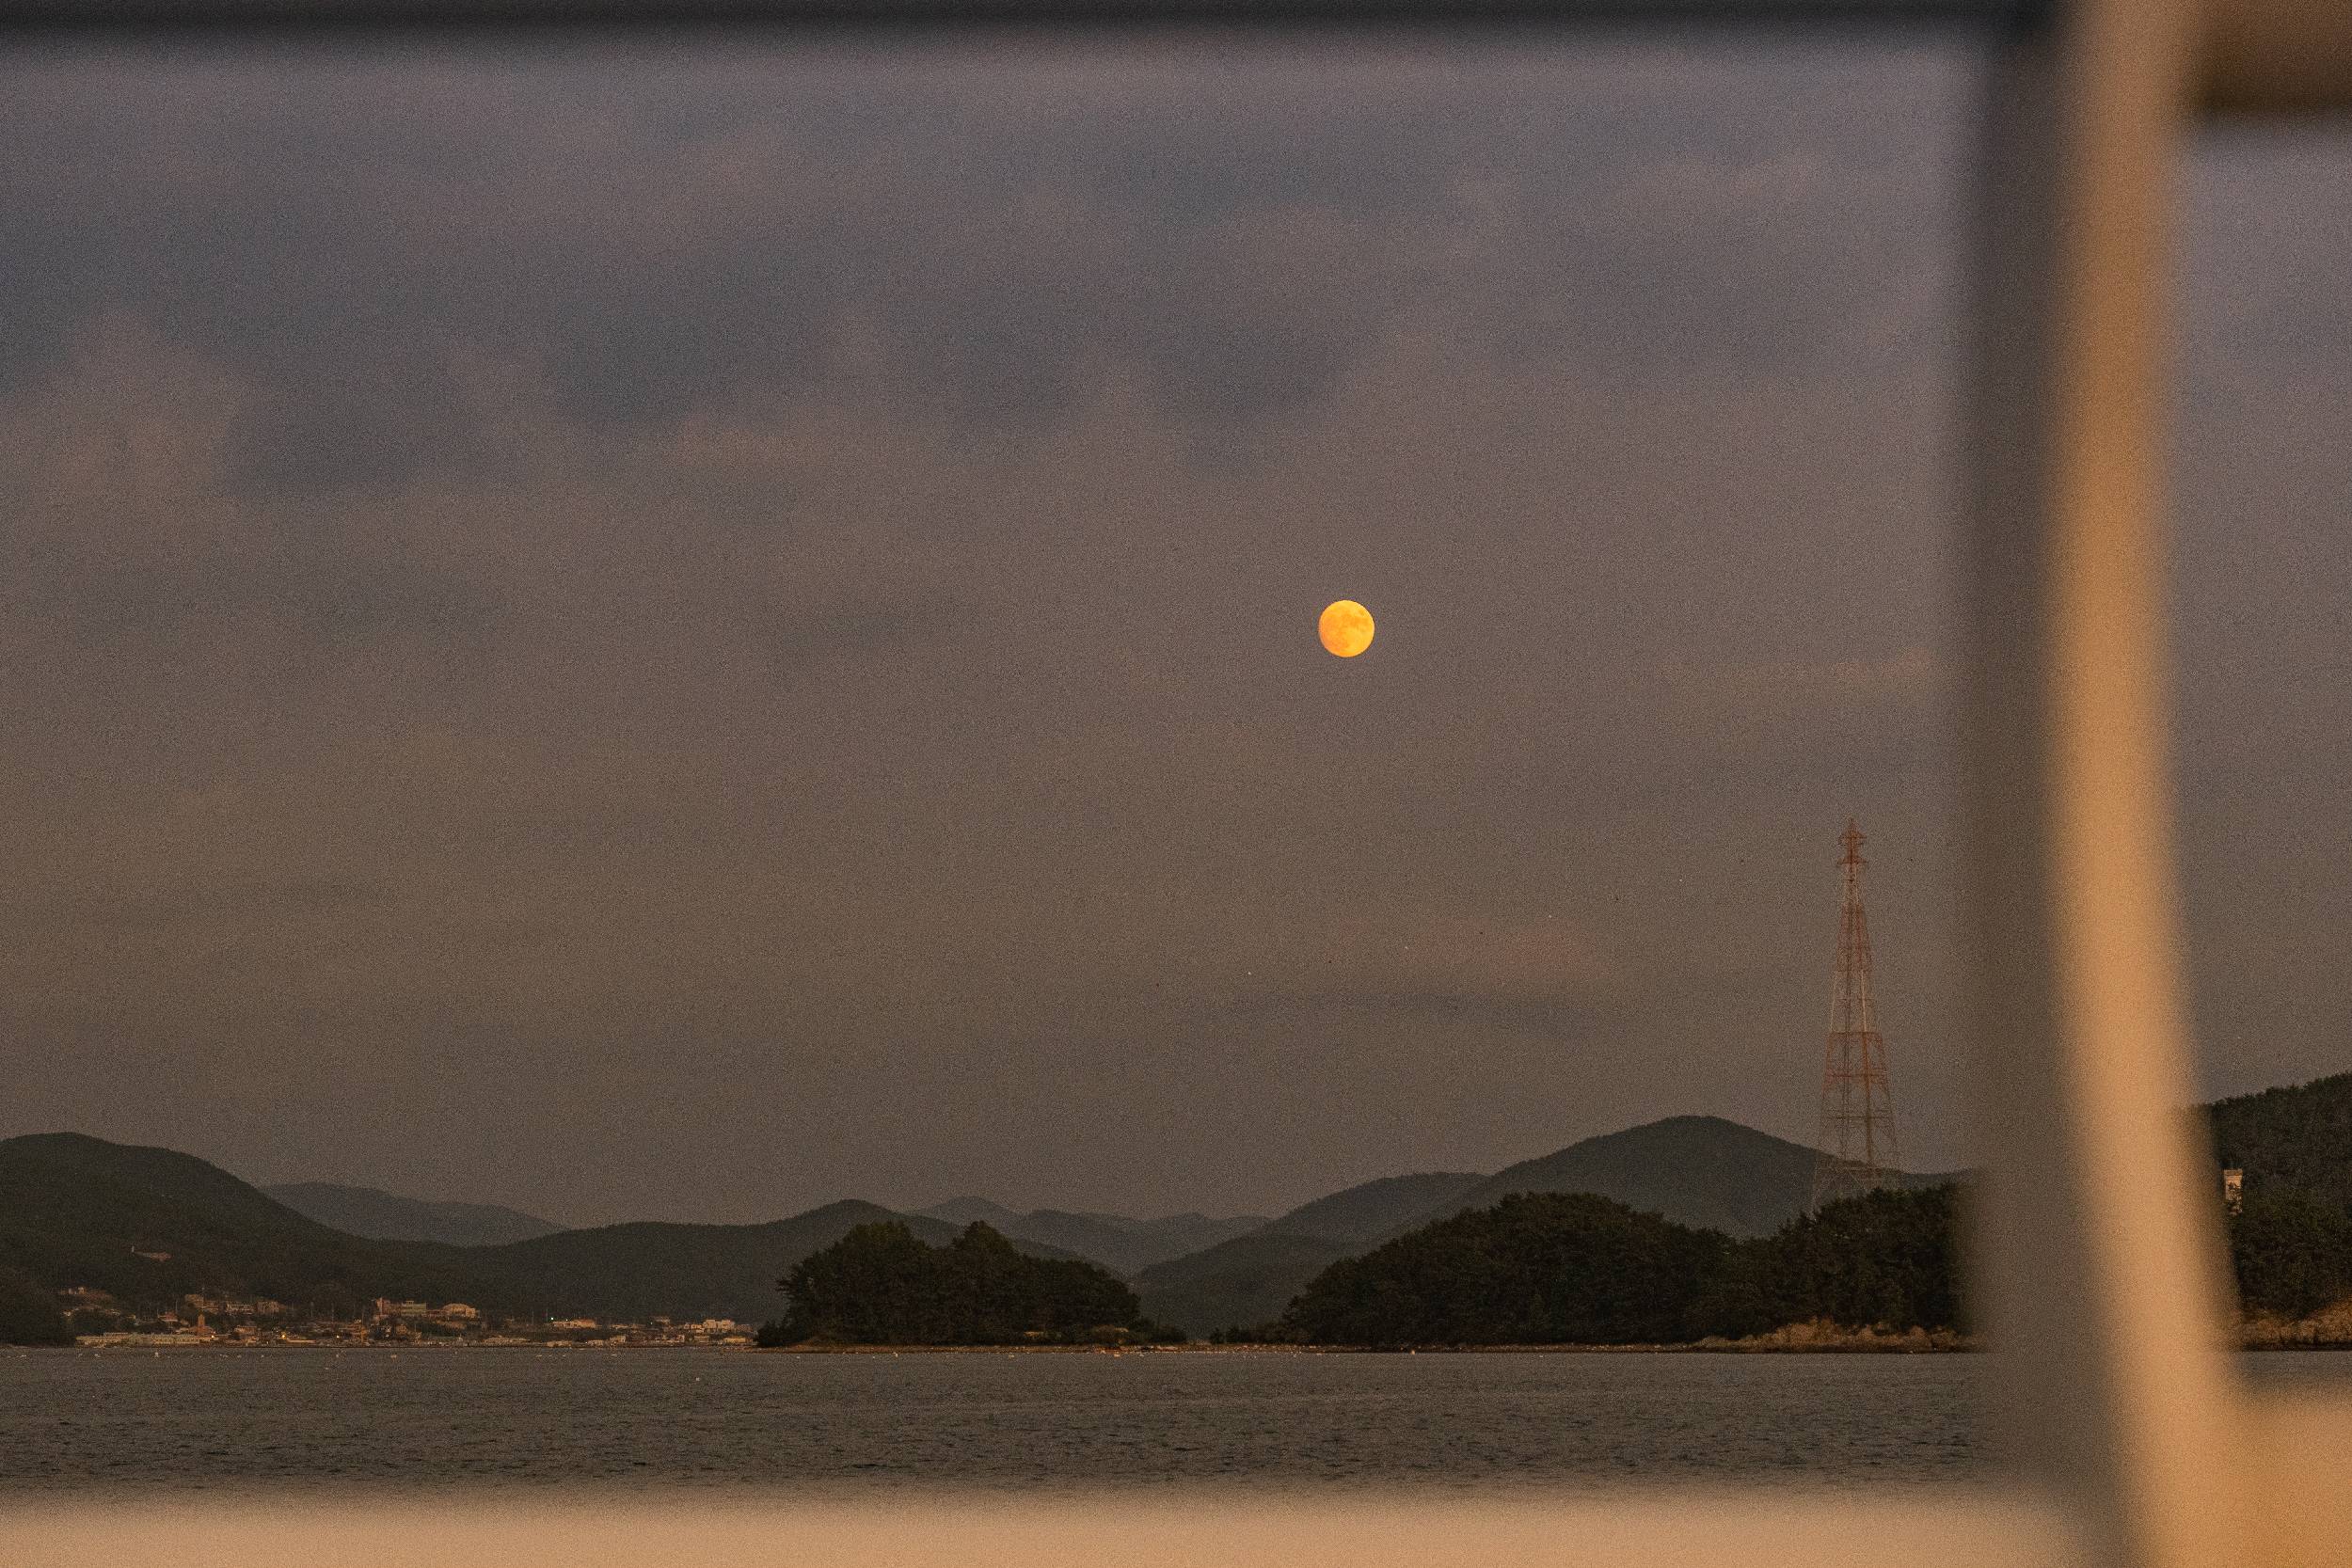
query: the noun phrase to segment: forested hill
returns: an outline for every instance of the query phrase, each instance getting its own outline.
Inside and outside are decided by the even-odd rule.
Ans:
[[[1948,1330],[1960,1322],[1950,1187],[1877,1192],[1825,1207],[1761,1239],[1740,1241],[1587,1194],[1518,1194],[1432,1224],[1323,1271],[1306,1288],[1265,1337],[1306,1343],[1356,1345],[1672,1343],[1760,1334],[1786,1324],[1824,1319],[1850,1327]]]
[[[1266,1321],[1275,1300],[1302,1291],[1330,1261],[1463,1212],[1490,1209],[1511,1194],[1593,1194],[1682,1226],[1709,1229],[1739,1240],[1770,1237],[1806,1211],[1817,1156],[1810,1148],[1716,1117],[1677,1117],[1580,1142],[1480,1180],[1455,1176],[1399,1177],[1359,1184],[1295,1211],[1250,1236],[1147,1269],[1136,1279],[1147,1312],[1198,1333]],[[2324,1291],[2337,1265],[2318,1257],[2312,1216],[2282,1220],[2271,1202],[2306,1196],[2340,1217],[2352,1206],[2352,1073],[2219,1101],[2206,1108],[2220,1165],[2244,1169],[2250,1216],[2232,1232],[2241,1269],[2257,1305],[2280,1306]],[[2277,1283],[2283,1264],[2258,1256],[2303,1254],[2308,1289]],[[1963,1179],[1964,1172],[1901,1176],[1905,1188],[1937,1187]],[[2352,1240],[2346,1240],[2344,1268],[2352,1271]]]
[[[1328,1266],[1362,1249],[1316,1238],[1271,1229],[1229,1240],[1200,1252],[1150,1266],[1136,1275],[1135,1286],[1145,1312],[1153,1320],[1204,1335],[1236,1325],[1263,1323],[1278,1317],[1305,1285]]]
[[[1513,1194],[1589,1194],[1677,1224],[1744,1239],[1767,1236],[1803,1214],[1810,1201],[1817,1156],[1811,1148],[1717,1117],[1685,1115],[1584,1140],[1487,1176],[1443,1172],[1394,1177],[1357,1184],[1292,1211],[1250,1234],[1192,1255],[1158,1263],[1136,1275],[1145,1309],[1151,1316],[1198,1333],[1263,1321],[1328,1263],[1467,1211],[1489,1209]],[[1953,1177],[1900,1175],[1903,1185],[1944,1185]]]
[[[798,1261],[787,1277],[787,1311],[761,1327],[757,1342],[770,1347],[813,1341],[858,1345],[1010,1345],[1048,1343],[1156,1341],[1179,1337],[1142,1320],[1135,1293],[1106,1269],[1080,1258],[1042,1259],[1020,1252],[1009,1239],[977,1220],[945,1246],[927,1246],[901,1219],[855,1226],[841,1240]]]
[[[1486,1181],[1486,1177],[1475,1173],[1436,1172],[1385,1178],[1363,1182],[1300,1206],[1263,1225],[1263,1232],[1316,1239],[1352,1251],[1372,1245],[1440,1212]]]
[[[1512,1193],[1586,1193],[1607,1197],[1640,1212],[1658,1213],[1678,1224],[1713,1229],[1737,1238],[1765,1236],[1804,1212],[1809,1204],[1818,1158],[1814,1149],[1717,1117],[1683,1115],[1579,1142],[1554,1153],[1508,1167],[1452,1201],[1452,1210],[1487,1208]],[[1944,1184],[1954,1179],[1948,1175],[1899,1178],[1904,1184]]]
[[[936,1244],[954,1238],[957,1227],[857,1200],[842,1200],[787,1219],[755,1225],[696,1225],[646,1221],[571,1230],[497,1247],[467,1249],[482,1269],[487,1291],[534,1315],[586,1313],[605,1320],[642,1321],[656,1314],[689,1320],[721,1316],[754,1323],[776,1314],[779,1299],[776,1284],[787,1268],[865,1224],[902,1220],[922,1240]],[[1067,1256],[1027,1242],[1020,1243],[1025,1253]]]
[[[1258,1228],[1139,1270],[1134,1280],[1150,1317],[1200,1335],[1236,1324],[1266,1323],[1279,1315],[1303,1286],[1332,1262],[1361,1251],[1411,1226],[1486,1179],[1471,1173],[1425,1173],[1372,1180],[1299,1206]]]
[[[183,1292],[259,1294],[293,1304],[352,1307],[376,1294],[452,1301],[481,1283],[454,1249],[372,1241],[341,1233],[297,1213],[201,1159],[167,1149],[119,1145],[73,1133],[21,1136],[0,1143],[0,1272],[11,1272],[51,1291],[73,1286],[91,1286],[131,1303],[172,1306]]]
[[[2352,1072],[2220,1101],[2207,1108],[2218,1164],[2243,1169],[2248,1194],[2291,1188],[2340,1209],[2352,1205]]]

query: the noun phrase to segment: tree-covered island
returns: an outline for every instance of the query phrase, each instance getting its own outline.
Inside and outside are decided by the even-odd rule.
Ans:
[[[762,1325],[756,1342],[768,1348],[806,1343],[947,1346],[1152,1342],[1181,1341],[1183,1335],[1145,1321],[1135,1291],[1107,1270],[1079,1258],[1041,1258],[1020,1251],[985,1223],[974,1222],[945,1246],[927,1245],[901,1221],[865,1224],[797,1263],[779,1283],[789,1302],[785,1317]]]
[[[1752,1339],[1804,1323],[1949,1344],[1966,1326],[1958,1257],[1957,1186],[1882,1190],[1825,1206],[1760,1239],[1739,1240],[1587,1194],[1521,1194],[1435,1222],[1323,1270],[1272,1323],[1221,1330],[1213,1340],[1328,1346],[1666,1345]],[[978,1222],[945,1246],[929,1246],[901,1223],[866,1224],[797,1264],[781,1283],[789,1310],[762,1328],[758,1343],[942,1346],[1175,1342],[1184,1336],[1144,1320],[1135,1292],[1108,1271],[1082,1259],[1032,1257]],[[2296,1194],[2249,1201],[2228,1229],[2242,1301],[2249,1311],[2296,1316],[2352,1292],[2352,1222],[2333,1207]]]
[[[1275,1323],[1241,1337],[1298,1343],[1369,1345],[1675,1344],[1754,1337],[1794,1323],[1828,1322],[1849,1329],[1944,1331],[1960,1327],[1952,1234],[1953,1188],[1880,1191],[1826,1207],[1756,1241],[1741,1242],[1586,1194],[1513,1195],[1495,1206],[1441,1220],[1324,1271]]]

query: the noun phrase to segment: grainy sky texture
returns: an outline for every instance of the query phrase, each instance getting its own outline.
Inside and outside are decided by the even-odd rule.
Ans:
[[[1810,1138],[1834,942],[1837,828],[1861,816],[1907,1164],[1963,1162],[1952,895],[1953,383],[1970,68],[1954,51],[1575,49],[699,51],[11,56],[0,65],[0,483],[5,486],[5,1133],[64,1127],[195,1150],[255,1180],[326,1179],[512,1203],[567,1220],[772,1217],[833,1197],[1267,1212],[1373,1175],[1499,1165],[1652,1117],[1703,1110]],[[2351,148],[2233,138],[2201,158],[2185,254],[2184,789],[2210,1087],[2234,1090],[2349,1066],[2346,626]],[[1343,663],[1316,647],[1315,612],[1345,595],[1380,618],[1374,650]]]

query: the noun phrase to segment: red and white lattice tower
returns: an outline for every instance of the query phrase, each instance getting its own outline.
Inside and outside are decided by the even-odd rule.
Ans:
[[[1842,835],[1840,926],[1832,1013],[1822,1075],[1820,1148],[1811,1199],[1812,1208],[1885,1185],[1897,1157],[1885,1044],[1877,1028],[1871,992],[1871,950],[1860,882],[1866,863],[1859,852],[1865,837],[1851,818]]]

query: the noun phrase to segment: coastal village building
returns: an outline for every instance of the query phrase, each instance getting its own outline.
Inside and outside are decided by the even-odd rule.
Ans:
[[[268,1298],[209,1297],[197,1293],[190,1293],[183,1297],[183,1308],[202,1315],[250,1318],[276,1318],[289,1316],[292,1309],[284,1304]]]

